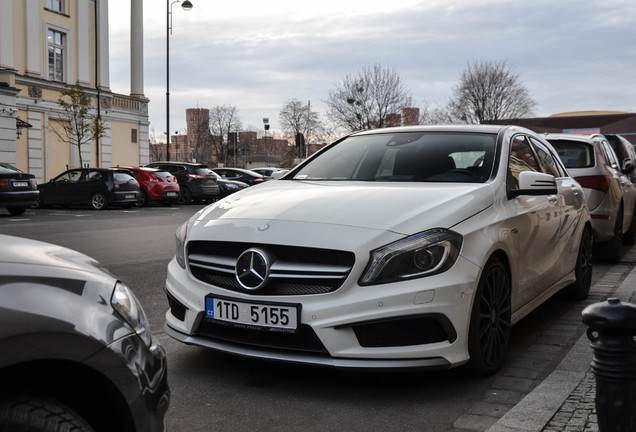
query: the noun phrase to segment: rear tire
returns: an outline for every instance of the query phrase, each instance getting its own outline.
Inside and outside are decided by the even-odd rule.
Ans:
[[[137,201],[136,204],[137,206],[142,207],[147,205],[148,203],[148,197],[145,191],[141,190]]]
[[[626,245],[631,245],[629,246],[636,244],[636,209],[635,207],[632,217],[630,226],[628,230],[623,236],[623,244]]]
[[[583,233],[576,262],[575,273],[576,280],[574,284],[570,285],[567,289],[567,293],[575,300],[583,300],[587,298],[590,289],[593,269],[592,255],[593,245],[593,237],[590,229],[586,228]]]
[[[105,196],[103,193],[97,192],[91,196],[90,203],[91,207],[95,210],[104,210],[107,206],[107,201]]]
[[[622,238],[623,214],[622,207],[618,214],[614,229],[614,233],[612,239],[607,242],[598,245],[597,250],[598,259],[610,263],[619,263],[621,258],[621,250],[623,242]]]
[[[469,371],[476,376],[486,376],[494,374],[503,364],[509,341],[511,322],[511,283],[509,273],[498,257],[492,257],[485,266],[476,291],[471,313],[468,343],[468,348],[470,359],[467,366]]]
[[[7,209],[11,215],[15,216],[19,216],[25,213],[26,209],[25,207],[11,207]]]
[[[67,406],[53,399],[32,395],[22,395],[9,399],[0,399],[0,431],[4,432],[15,431],[44,432],[94,432],[93,428],[82,418]]]
[[[190,191],[187,187],[182,187],[180,191],[180,195],[178,201],[179,204],[190,204],[192,200],[192,195]]]

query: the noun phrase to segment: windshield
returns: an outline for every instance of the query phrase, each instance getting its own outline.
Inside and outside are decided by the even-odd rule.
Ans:
[[[297,180],[341,180],[374,181],[432,182],[461,182],[476,183],[485,182],[490,176],[494,159],[496,135],[490,134],[443,132],[403,132],[405,133],[364,135],[349,137],[313,159],[293,177]]]

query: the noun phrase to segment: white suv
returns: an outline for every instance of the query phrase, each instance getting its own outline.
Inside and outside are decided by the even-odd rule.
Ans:
[[[612,262],[619,262],[622,243],[633,245],[636,239],[636,225],[634,221],[636,198],[636,188],[627,175],[634,167],[630,161],[619,161],[612,147],[603,135],[547,134],[546,138],[553,146],[569,172],[584,188],[587,204],[591,214],[597,253],[598,258]]]

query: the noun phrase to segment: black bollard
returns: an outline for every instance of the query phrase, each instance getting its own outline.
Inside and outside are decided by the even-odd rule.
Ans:
[[[611,298],[604,302],[590,305],[582,311],[582,320],[588,326],[587,335],[591,342],[594,354],[592,368],[596,382],[596,397],[595,401],[599,430],[601,432],[636,432],[636,305],[629,303],[622,303],[618,298]]]

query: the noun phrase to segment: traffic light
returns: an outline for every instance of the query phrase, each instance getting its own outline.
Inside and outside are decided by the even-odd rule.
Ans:
[[[304,135],[301,133],[297,133],[296,136],[296,140],[297,154],[299,158],[303,158],[303,148],[305,144],[305,142]]]

